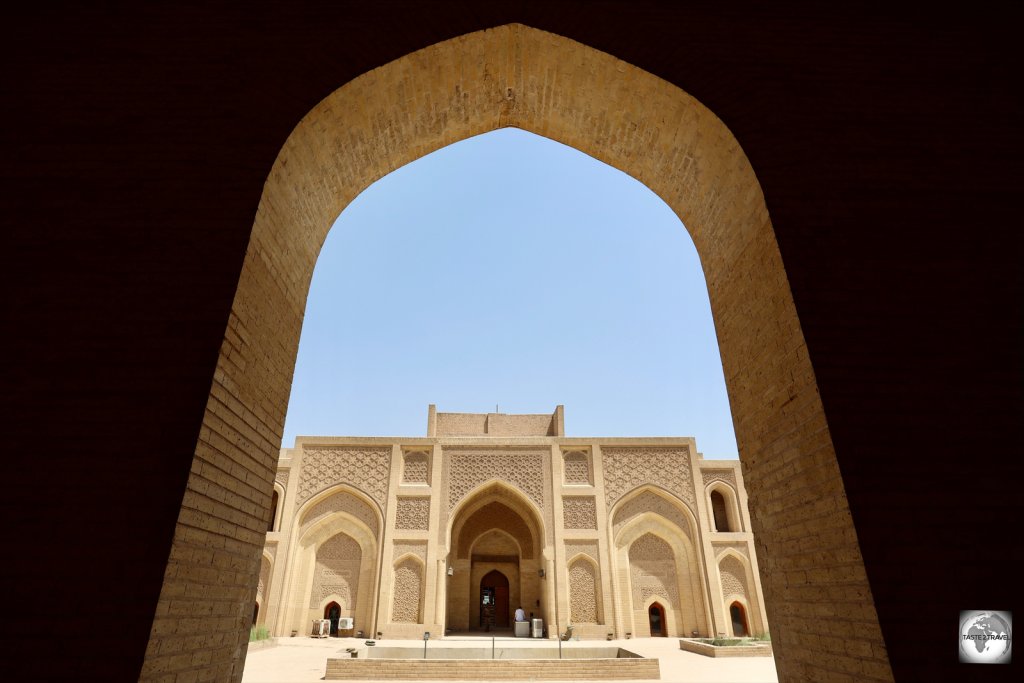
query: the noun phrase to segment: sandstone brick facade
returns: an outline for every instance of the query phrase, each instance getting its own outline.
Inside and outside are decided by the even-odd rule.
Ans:
[[[570,624],[584,638],[711,635],[750,635],[768,630],[743,480],[737,461],[705,461],[692,438],[579,438],[562,434],[562,407],[550,416],[437,414],[431,405],[428,437],[301,437],[280,455],[275,486],[278,507],[263,552],[264,573],[257,596],[256,620],[279,636],[307,632],[315,618],[353,617],[353,633],[419,639],[423,633],[510,629],[516,607],[544,620],[552,637]],[[727,514],[713,515],[712,498],[723,501]],[[729,610],[737,605],[744,618],[734,623]],[[487,426],[503,425],[496,436]]]

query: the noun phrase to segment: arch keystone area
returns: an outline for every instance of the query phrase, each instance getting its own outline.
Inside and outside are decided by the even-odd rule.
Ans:
[[[784,681],[852,676],[860,680],[892,680],[888,662],[823,408],[761,189],[740,145],[716,115],[677,87],[611,56],[562,37],[518,25],[507,25],[436,44],[366,73],[333,92],[300,121],[281,149],[264,187],[222,345],[166,571],[141,678],[151,680],[198,669],[218,680],[240,681],[283,425],[308,289],[319,250],[332,223],[351,200],[378,178],[443,146],[505,126],[515,126],[574,147],[642,181],[672,207],[694,239],[706,276],[744,474],[779,676]],[[832,625],[835,647],[817,639],[814,614],[841,614]],[[211,548],[240,571],[214,571],[199,560]]]

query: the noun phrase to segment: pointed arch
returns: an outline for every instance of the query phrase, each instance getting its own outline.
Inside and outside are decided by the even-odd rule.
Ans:
[[[710,513],[708,517],[708,529],[713,532],[741,532],[745,530],[743,525],[739,502],[739,497],[732,485],[722,481],[714,481],[705,487],[706,504]],[[715,495],[722,497],[721,504],[716,504]]]
[[[576,554],[566,562],[568,580],[570,615],[570,623],[577,624],[604,624],[600,566],[589,554],[581,552]]]
[[[578,149],[642,181],[674,210],[690,232],[704,268],[756,531],[775,577],[784,577],[799,562],[783,549],[809,538],[811,551],[827,541],[845,569],[855,566],[842,597],[861,595],[853,627],[868,635],[874,665],[889,668],[822,402],[761,188],[739,142],[712,112],[676,86],[610,55],[553,34],[513,24],[452,38],[371,70],[334,91],[303,117],[283,145],[264,186],[225,330],[243,330],[244,345],[227,340],[220,350],[191,471],[197,473],[210,466],[233,478],[229,489],[241,493],[231,505],[236,539],[253,569],[225,579],[195,604],[198,611],[231,605],[241,615],[258,579],[256,567],[263,535],[246,532],[265,525],[267,508],[255,508],[248,500],[270,501],[278,445],[273,437],[283,424],[306,296],[318,252],[333,220],[369,184],[412,160],[453,142],[501,127],[516,126]],[[197,475],[188,479],[160,600],[167,604],[180,586],[175,577],[206,568],[186,547],[222,539],[223,513],[200,507],[206,480]],[[778,578],[769,588],[779,612],[776,627],[789,633],[814,635],[803,616],[827,590],[803,591]],[[156,653],[182,650],[196,634],[176,634],[172,614],[158,613],[154,620],[142,678],[178,672],[176,663]],[[209,650],[212,667],[233,668],[244,655],[231,645],[244,635],[239,624],[216,621],[203,633],[224,646]],[[800,502],[828,502],[836,513],[801,525],[786,524],[782,511]],[[794,479],[815,471],[813,491],[778,485],[779,453],[795,453],[784,470]],[[226,409],[270,437],[255,445],[219,416]],[[802,662],[777,649],[781,678],[797,678]],[[210,438],[225,446],[208,448]]]
[[[419,624],[423,623],[423,613],[425,566],[423,559],[414,553],[409,552],[403,554],[393,562],[391,621],[395,623],[406,623]]]
[[[731,604],[738,601],[744,608],[746,623],[750,635],[767,631],[765,619],[759,607],[760,596],[756,595],[757,585],[749,559],[732,548],[728,548],[715,555],[715,568],[719,575],[719,581],[722,588],[721,600],[724,607],[724,613],[727,617],[727,625],[732,633],[732,625],[729,617]]]

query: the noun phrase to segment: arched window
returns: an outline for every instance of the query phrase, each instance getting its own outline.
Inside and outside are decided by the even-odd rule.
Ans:
[[[719,532],[727,532],[731,531],[729,523],[725,497],[718,491],[713,491],[710,495],[714,520],[715,530]]]
[[[277,490],[275,489],[272,494],[271,509],[271,515],[267,531],[275,531],[276,516],[278,507],[279,496]]]

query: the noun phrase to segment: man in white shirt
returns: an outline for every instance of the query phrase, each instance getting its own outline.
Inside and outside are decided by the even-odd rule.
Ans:
[[[516,609],[514,618],[516,622],[522,622],[526,621],[526,617],[525,612],[521,606]]]

